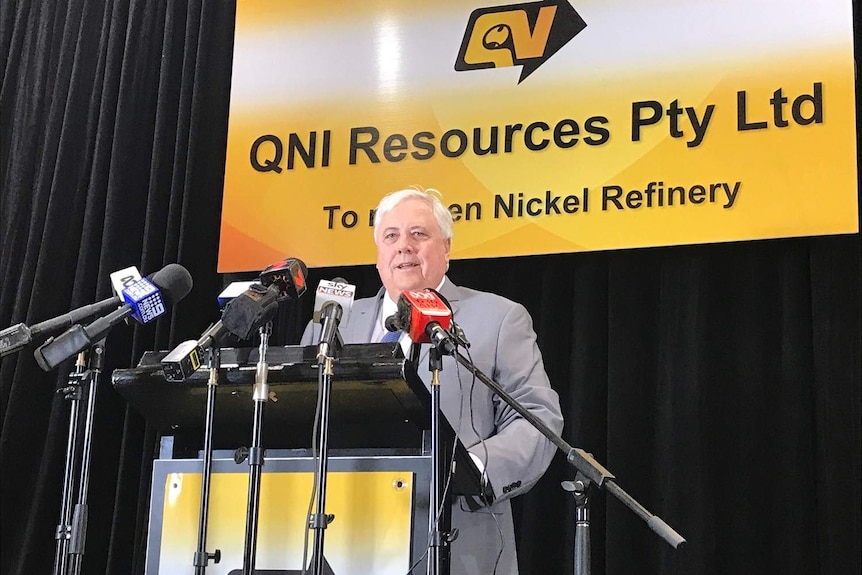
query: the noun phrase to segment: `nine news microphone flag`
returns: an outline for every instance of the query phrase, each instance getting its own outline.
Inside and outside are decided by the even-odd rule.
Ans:
[[[180,264],[169,264],[152,276],[152,281],[141,279],[122,291],[122,298],[126,303],[116,310],[84,327],[79,324],[74,326],[55,338],[51,338],[34,352],[37,363],[43,370],[49,371],[65,360],[104,338],[113,326],[121,322],[130,315],[142,323],[146,323],[165,313],[167,306],[175,304],[189,293],[192,287],[192,278],[188,271]]]

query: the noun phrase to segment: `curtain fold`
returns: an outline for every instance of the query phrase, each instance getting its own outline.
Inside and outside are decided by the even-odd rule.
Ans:
[[[524,304],[532,315],[549,376],[560,396],[566,422],[563,439],[588,451],[615,474],[620,486],[688,539],[686,548],[674,551],[606,491],[591,492],[592,566],[597,574],[861,573],[862,390],[862,249],[857,235],[452,262],[450,275],[456,283],[501,294]],[[136,364],[145,350],[164,349],[197,336],[218,317],[217,294],[233,278],[216,273],[230,86],[235,2],[69,0],[65,2],[3,2],[0,11],[0,329],[22,322],[31,325],[110,295],[109,273],[134,264],[146,275],[173,261],[183,264],[195,279],[191,294],[152,326],[116,326],[107,340],[106,366],[97,389],[84,574],[143,574],[152,466],[160,441],[154,429],[110,387],[111,370]],[[71,405],[56,391],[67,383],[71,361],[46,374],[37,367],[30,347],[0,359],[0,574],[51,573]],[[574,479],[575,471],[560,453],[534,490],[514,502],[522,575],[572,573],[575,505],[559,482]],[[312,313],[313,297],[307,297],[277,314],[272,344],[295,344]],[[357,285],[360,297],[375,293],[380,283],[373,265],[310,270],[309,284],[341,275]]]

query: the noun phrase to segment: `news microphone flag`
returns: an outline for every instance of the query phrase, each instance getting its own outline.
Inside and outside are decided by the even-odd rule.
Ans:
[[[328,300],[337,303],[341,306],[343,313],[340,323],[345,324],[348,320],[353,303],[355,298],[356,286],[348,283],[343,278],[336,278],[332,280],[321,280],[318,285],[315,295],[315,300],[313,316],[314,321],[319,322],[321,309]]]
[[[306,290],[306,280],[308,273],[308,269],[305,263],[297,258],[288,258],[282,261],[272,264],[262,271],[259,277],[259,283],[265,287],[276,286],[279,291],[278,295],[279,300],[286,299],[297,300]]]
[[[386,330],[393,331],[401,330],[407,332],[413,343],[431,343],[441,352],[447,354],[454,354],[457,346],[456,342],[448,331],[452,323],[452,312],[448,305],[435,290],[404,290],[398,300],[396,313],[385,320]]]
[[[408,332],[411,340],[415,343],[432,343],[429,326],[436,324],[444,330],[448,330],[451,324],[452,312],[433,290],[404,290],[399,298],[398,305],[398,315],[401,319],[402,329]]]
[[[314,321],[321,323],[321,334],[318,349],[318,358],[330,357],[334,346],[340,347],[343,343],[338,330],[341,323],[346,321],[353,303],[355,291],[355,286],[348,284],[341,277],[331,281],[321,279],[316,292],[315,302]]]
[[[126,287],[121,293],[126,304],[130,305],[132,309],[132,317],[140,323],[145,324],[152,321],[165,313],[166,309],[164,301],[158,288],[149,279],[143,278]]]

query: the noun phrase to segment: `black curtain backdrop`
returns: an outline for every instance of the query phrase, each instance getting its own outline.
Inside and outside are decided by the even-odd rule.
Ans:
[[[551,380],[564,406],[566,441],[591,452],[617,476],[620,485],[689,540],[685,549],[674,551],[610,495],[600,491],[591,497],[594,574],[860,574],[860,505],[862,297],[860,235],[843,236],[452,262],[450,275],[458,283],[496,292],[525,304],[532,314]],[[107,340],[107,368],[97,395],[84,574],[142,574],[152,462],[159,441],[155,431],[110,388],[110,370],[135,365],[145,350],[164,349],[196,336],[218,316],[216,295],[230,278],[215,273],[225,154],[235,3],[217,0],[73,0],[36,2],[9,0],[0,4],[0,222],[0,329],[22,321],[30,325],[109,296],[110,272],[134,264],[146,274],[174,261],[188,268],[195,281],[193,292],[154,326],[117,327]],[[65,383],[71,364],[42,373],[29,348],[0,360],[1,572],[6,575],[51,573],[70,409],[55,391]],[[559,455],[539,485],[515,503],[521,570],[524,575],[571,573],[575,502],[559,485],[575,473]],[[314,302],[310,296],[278,315],[273,344],[296,344]],[[373,265],[311,270],[310,284],[341,275],[359,286],[359,295],[370,295],[380,286]]]

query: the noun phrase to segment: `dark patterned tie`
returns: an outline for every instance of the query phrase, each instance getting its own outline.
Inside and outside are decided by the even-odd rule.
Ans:
[[[387,343],[396,342],[400,339],[401,333],[400,331],[391,332],[387,331],[381,340],[382,343]]]

